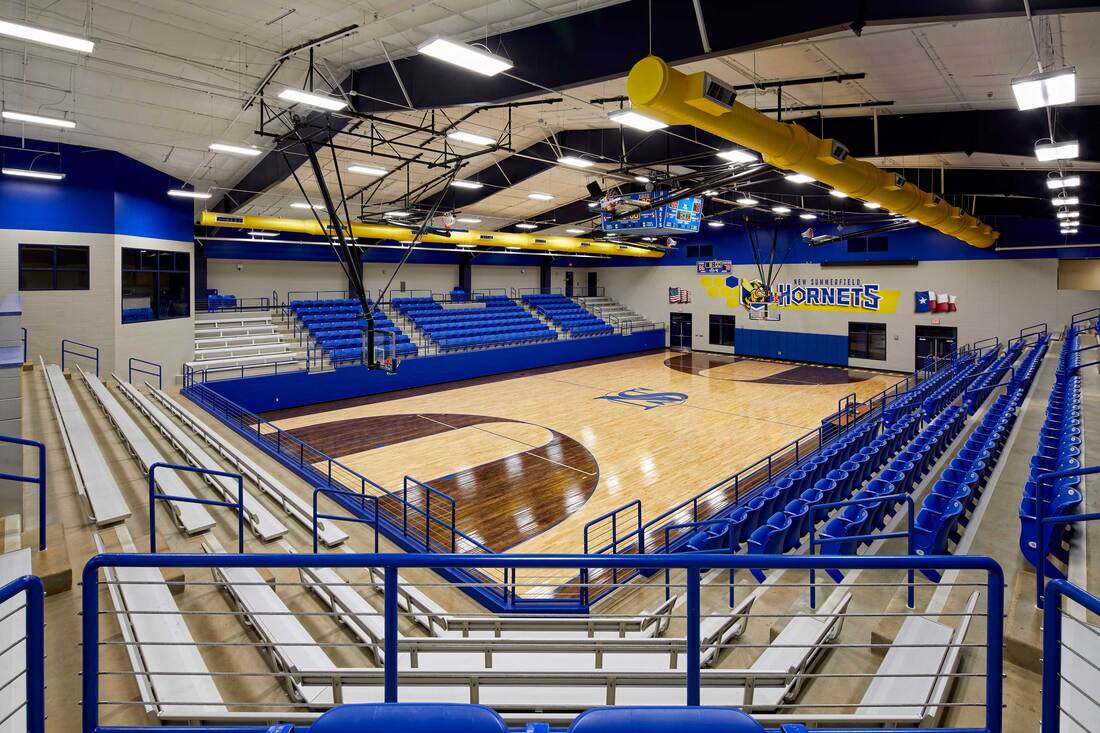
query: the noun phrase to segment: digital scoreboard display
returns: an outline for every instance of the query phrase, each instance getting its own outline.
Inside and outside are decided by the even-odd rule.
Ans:
[[[618,231],[652,235],[667,235],[699,231],[702,215],[702,199],[698,197],[685,197],[651,209],[635,211],[639,207],[645,206],[656,200],[662,200],[671,194],[667,190],[629,194],[617,197],[609,202],[601,218],[601,228],[606,232],[614,232]],[[613,219],[613,215],[622,215],[620,219]]]

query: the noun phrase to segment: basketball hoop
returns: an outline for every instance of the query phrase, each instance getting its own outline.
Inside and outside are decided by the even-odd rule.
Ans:
[[[376,360],[383,370],[390,374],[396,374],[400,359],[397,350],[396,332],[385,330],[378,330],[376,332],[375,354]]]
[[[751,308],[748,310],[749,320],[754,321],[781,321],[781,315],[780,306],[773,304],[760,308]]]

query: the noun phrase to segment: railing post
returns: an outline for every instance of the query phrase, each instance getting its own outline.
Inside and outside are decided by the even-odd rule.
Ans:
[[[700,706],[700,672],[701,660],[700,637],[700,569],[696,566],[686,568],[686,642],[687,646],[685,658],[687,673],[687,680],[686,701],[688,706]]]
[[[1066,581],[1054,580],[1046,589],[1046,600],[1041,606],[1043,610],[1043,646],[1041,694],[1041,733],[1059,733],[1061,710],[1061,648],[1062,620],[1060,588]]]
[[[388,703],[398,702],[398,671],[399,667],[398,648],[398,577],[397,568],[393,566],[386,566],[384,572],[384,701]]]

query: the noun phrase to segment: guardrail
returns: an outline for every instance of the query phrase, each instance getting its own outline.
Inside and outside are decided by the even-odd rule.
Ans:
[[[314,291],[287,291],[286,303],[289,304],[293,300],[300,300],[311,299],[315,300],[340,299],[345,299],[351,297],[348,291],[324,290],[316,290]],[[322,298],[323,295],[332,297]]]
[[[24,607],[6,612],[2,620],[15,616],[19,610],[23,610],[25,623],[23,637],[12,642],[0,652],[0,658],[5,660],[1,667],[4,671],[0,685],[0,690],[7,689],[16,684],[20,677],[24,678],[25,697],[14,709],[0,711],[0,725],[13,718],[19,711],[25,710],[26,733],[45,733],[45,711],[44,698],[45,686],[44,663],[45,654],[44,641],[44,588],[42,582],[36,575],[27,575],[15,579],[0,587],[0,603],[5,603],[21,595],[25,597]],[[16,664],[5,658],[7,654],[16,652],[20,643],[24,645],[24,666],[22,671],[18,670]]]
[[[185,465],[172,464],[165,462],[155,462],[149,468],[148,475],[150,542],[150,553],[157,553],[156,513],[156,500],[172,502],[190,503],[236,509],[238,524],[238,552],[243,554],[245,546],[244,535],[244,487],[242,474]],[[158,469],[166,469],[203,475],[216,476],[235,479],[237,483],[238,497],[237,502],[232,502],[194,497],[164,494],[157,491],[155,480],[155,474]]]
[[[38,475],[33,477],[17,474],[0,473],[0,480],[5,480],[23,483],[32,483],[38,485],[38,546],[40,551],[44,551],[47,547],[46,536],[46,504],[47,488],[46,451],[44,443],[38,441],[12,436],[0,436],[0,443],[11,444],[37,448]]]
[[[128,381],[131,385],[134,372],[151,376],[155,376],[158,380],[158,389],[163,389],[162,368],[160,364],[135,357],[130,357],[128,361]],[[157,371],[152,371],[140,368],[135,368],[135,363],[144,366],[155,367]]]
[[[95,363],[95,375],[99,377],[100,351],[99,347],[86,344],[70,339],[61,339],[61,367],[64,371],[66,364],[66,356],[69,355],[87,359]],[[83,353],[72,348],[72,346],[87,349],[94,353]]]
[[[231,312],[241,312],[265,310],[270,310],[272,306],[272,299],[266,296],[235,298],[232,304],[216,299],[195,299],[195,311],[208,313]]]
[[[1100,316],[1100,307],[1097,307],[1076,313],[1071,316],[1071,327],[1076,327],[1081,323],[1088,323],[1092,321],[1096,321]]]
[[[1053,581],[1045,588],[1043,604],[1043,632],[1041,733],[1062,733],[1061,723],[1063,715],[1080,731],[1092,730],[1091,726],[1079,719],[1080,711],[1067,709],[1062,700],[1063,685],[1067,685],[1074,696],[1091,706],[1093,721],[1100,710],[1100,701],[1094,696],[1096,692],[1082,689],[1080,680],[1073,680],[1064,673],[1062,656],[1067,655],[1078,660],[1087,670],[1086,674],[1093,678],[1097,669],[1095,658],[1084,657],[1084,650],[1063,642],[1064,620],[1062,598],[1073,601],[1092,614],[1100,614],[1100,599],[1066,580],[1058,579]],[[1095,628],[1070,616],[1070,622],[1080,625],[1086,634],[1097,635]]]
[[[1022,337],[1033,334],[1045,334],[1049,332],[1049,328],[1048,324],[1044,322],[1021,328],[1019,332],[1019,337]]]
[[[1046,563],[1049,556],[1044,528],[1050,526],[1092,521],[1100,518],[1100,512],[1048,517],[1043,516],[1044,499],[1043,495],[1044,485],[1057,479],[1091,475],[1100,473],[1100,465],[1087,467],[1081,467],[1043,473],[1036,476],[1035,514],[1036,536],[1036,604],[1038,608],[1043,609],[1044,591],[1047,576],[1046,571]]]
[[[374,552],[379,553],[378,508],[378,497],[366,495],[332,487],[315,487],[313,491],[312,504],[312,550],[315,555],[319,552],[319,538],[318,519],[371,525],[373,529],[374,537]],[[368,516],[335,515],[319,513],[318,508],[318,499],[321,494],[331,496],[338,495],[345,496],[360,503],[360,511]]]

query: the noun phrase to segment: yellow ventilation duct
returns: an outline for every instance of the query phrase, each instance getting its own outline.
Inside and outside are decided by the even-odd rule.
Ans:
[[[453,230],[449,236],[427,233],[420,240],[425,243],[506,247],[571,254],[593,254],[648,258],[661,258],[664,252],[626,244],[610,243],[606,241],[547,235],[470,230]],[[326,232],[314,219],[298,219],[275,217],[246,216],[205,211],[201,213],[200,222],[203,226],[263,230],[295,233],[300,235],[335,236],[331,227]],[[415,230],[395,225],[352,223],[351,228],[355,238],[385,239],[408,242],[414,238]]]
[[[831,139],[822,140],[797,124],[778,122],[724,95],[723,87],[703,72],[687,75],[671,68],[660,58],[649,56],[636,63],[628,76],[627,89],[633,110],[669,124],[689,124],[760,153],[766,162],[776,167],[802,173],[858,199],[877,203],[890,212],[907,217],[976,247],[985,248],[994,244],[999,234],[970,215],[942,200],[938,195],[923,191],[897,174],[885,171],[870,163],[850,157],[844,146]]]

